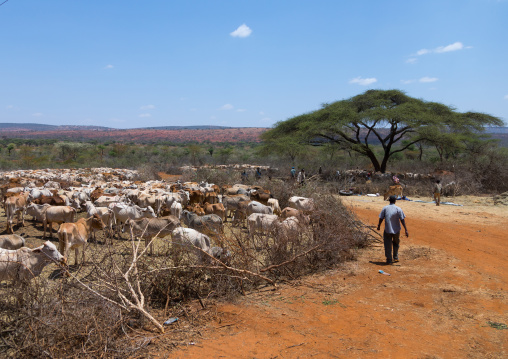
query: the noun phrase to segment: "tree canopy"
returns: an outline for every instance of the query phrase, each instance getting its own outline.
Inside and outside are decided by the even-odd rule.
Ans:
[[[329,104],[323,104],[321,109],[278,122],[272,129],[262,134],[264,145],[267,149],[280,150],[280,143],[292,142],[300,146],[307,144],[334,143],[344,149],[357,152],[369,158],[376,171],[385,172],[390,157],[409,148],[418,143],[425,143],[435,145],[457,141],[457,137],[476,138],[484,132],[484,126],[503,126],[503,120],[483,113],[471,112],[462,113],[449,106],[439,103],[426,101],[408,96],[400,90],[369,90],[362,94]],[[381,156],[375,153],[374,144],[382,147]]]

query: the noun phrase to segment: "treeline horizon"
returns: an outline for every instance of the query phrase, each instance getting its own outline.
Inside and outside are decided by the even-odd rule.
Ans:
[[[304,168],[309,175],[316,174],[320,167],[324,178],[333,179],[337,171],[341,172],[350,169],[361,169],[373,172],[372,165],[367,158],[352,151],[348,151],[332,144],[308,145],[304,146],[296,153],[267,152],[263,144],[243,142],[233,143],[174,143],[167,141],[155,144],[151,143],[144,144],[133,141],[127,143],[114,141],[99,142],[94,140],[84,141],[62,141],[51,139],[4,139],[0,140],[0,171],[48,168],[80,168],[103,167],[137,169],[146,178],[156,178],[159,171],[171,174],[182,174],[181,168],[185,166],[223,165],[234,164],[266,165],[276,169],[273,176],[280,177],[289,176],[290,167]],[[462,177],[467,179],[470,186],[474,186],[479,192],[486,191],[500,192],[508,190],[508,184],[503,179],[508,177],[508,148],[496,146],[494,141],[488,141],[444,155],[431,146],[411,147],[407,150],[394,156],[389,165],[388,172],[430,173],[436,170],[444,170],[462,173]],[[381,146],[374,146],[375,150],[381,152]]]

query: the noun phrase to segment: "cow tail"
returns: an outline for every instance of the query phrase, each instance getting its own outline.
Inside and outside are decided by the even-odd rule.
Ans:
[[[66,252],[65,254],[65,249],[67,245],[68,241],[67,234],[65,231],[58,231],[59,243],[59,251],[65,258]]]
[[[7,231],[12,230],[10,227],[11,223],[10,209],[10,205],[6,203],[5,206],[5,210],[7,221]]]
[[[51,206],[45,206],[47,207],[43,208],[42,215],[43,223],[47,223],[47,209]]]

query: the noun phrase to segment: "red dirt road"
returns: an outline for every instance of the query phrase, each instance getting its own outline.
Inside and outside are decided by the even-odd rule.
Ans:
[[[157,352],[158,356],[176,358],[443,358],[508,358],[508,330],[494,328],[492,323],[508,323],[508,211],[506,207],[495,207],[482,198],[456,198],[455,203],[466,203],[464,207],[402,201],[396,202],[406,213],[410,238],[402,238],[399,264],[392,266],[383,266],[384,257],[381,245],[359,252],[358,261],[347,263],[335,270],[309,277],[295,283],[280,285],[275,291],[268,289],[243,297],[237,304],[219,305],[217,320],[209,323],[199,337],[189,338],[189,345],[171,353]],[[380,198],[354,197],[346,200],[359,218],[369,225],[376,225],[379,211],[385,203]],[[381,269],[392,275],[388,276],[377,273]]]

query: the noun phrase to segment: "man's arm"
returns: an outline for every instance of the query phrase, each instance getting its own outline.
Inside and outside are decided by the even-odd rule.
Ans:
[[[380,227],[383,221],[383,218],[379,218],[379,220],[377,228],[378,232],[380,229]]]
[[[405,230],[405,233],[406,237],[409,237],[409,233],[408,233],[405,221],[405,219],[402,219],[400,220]]]

